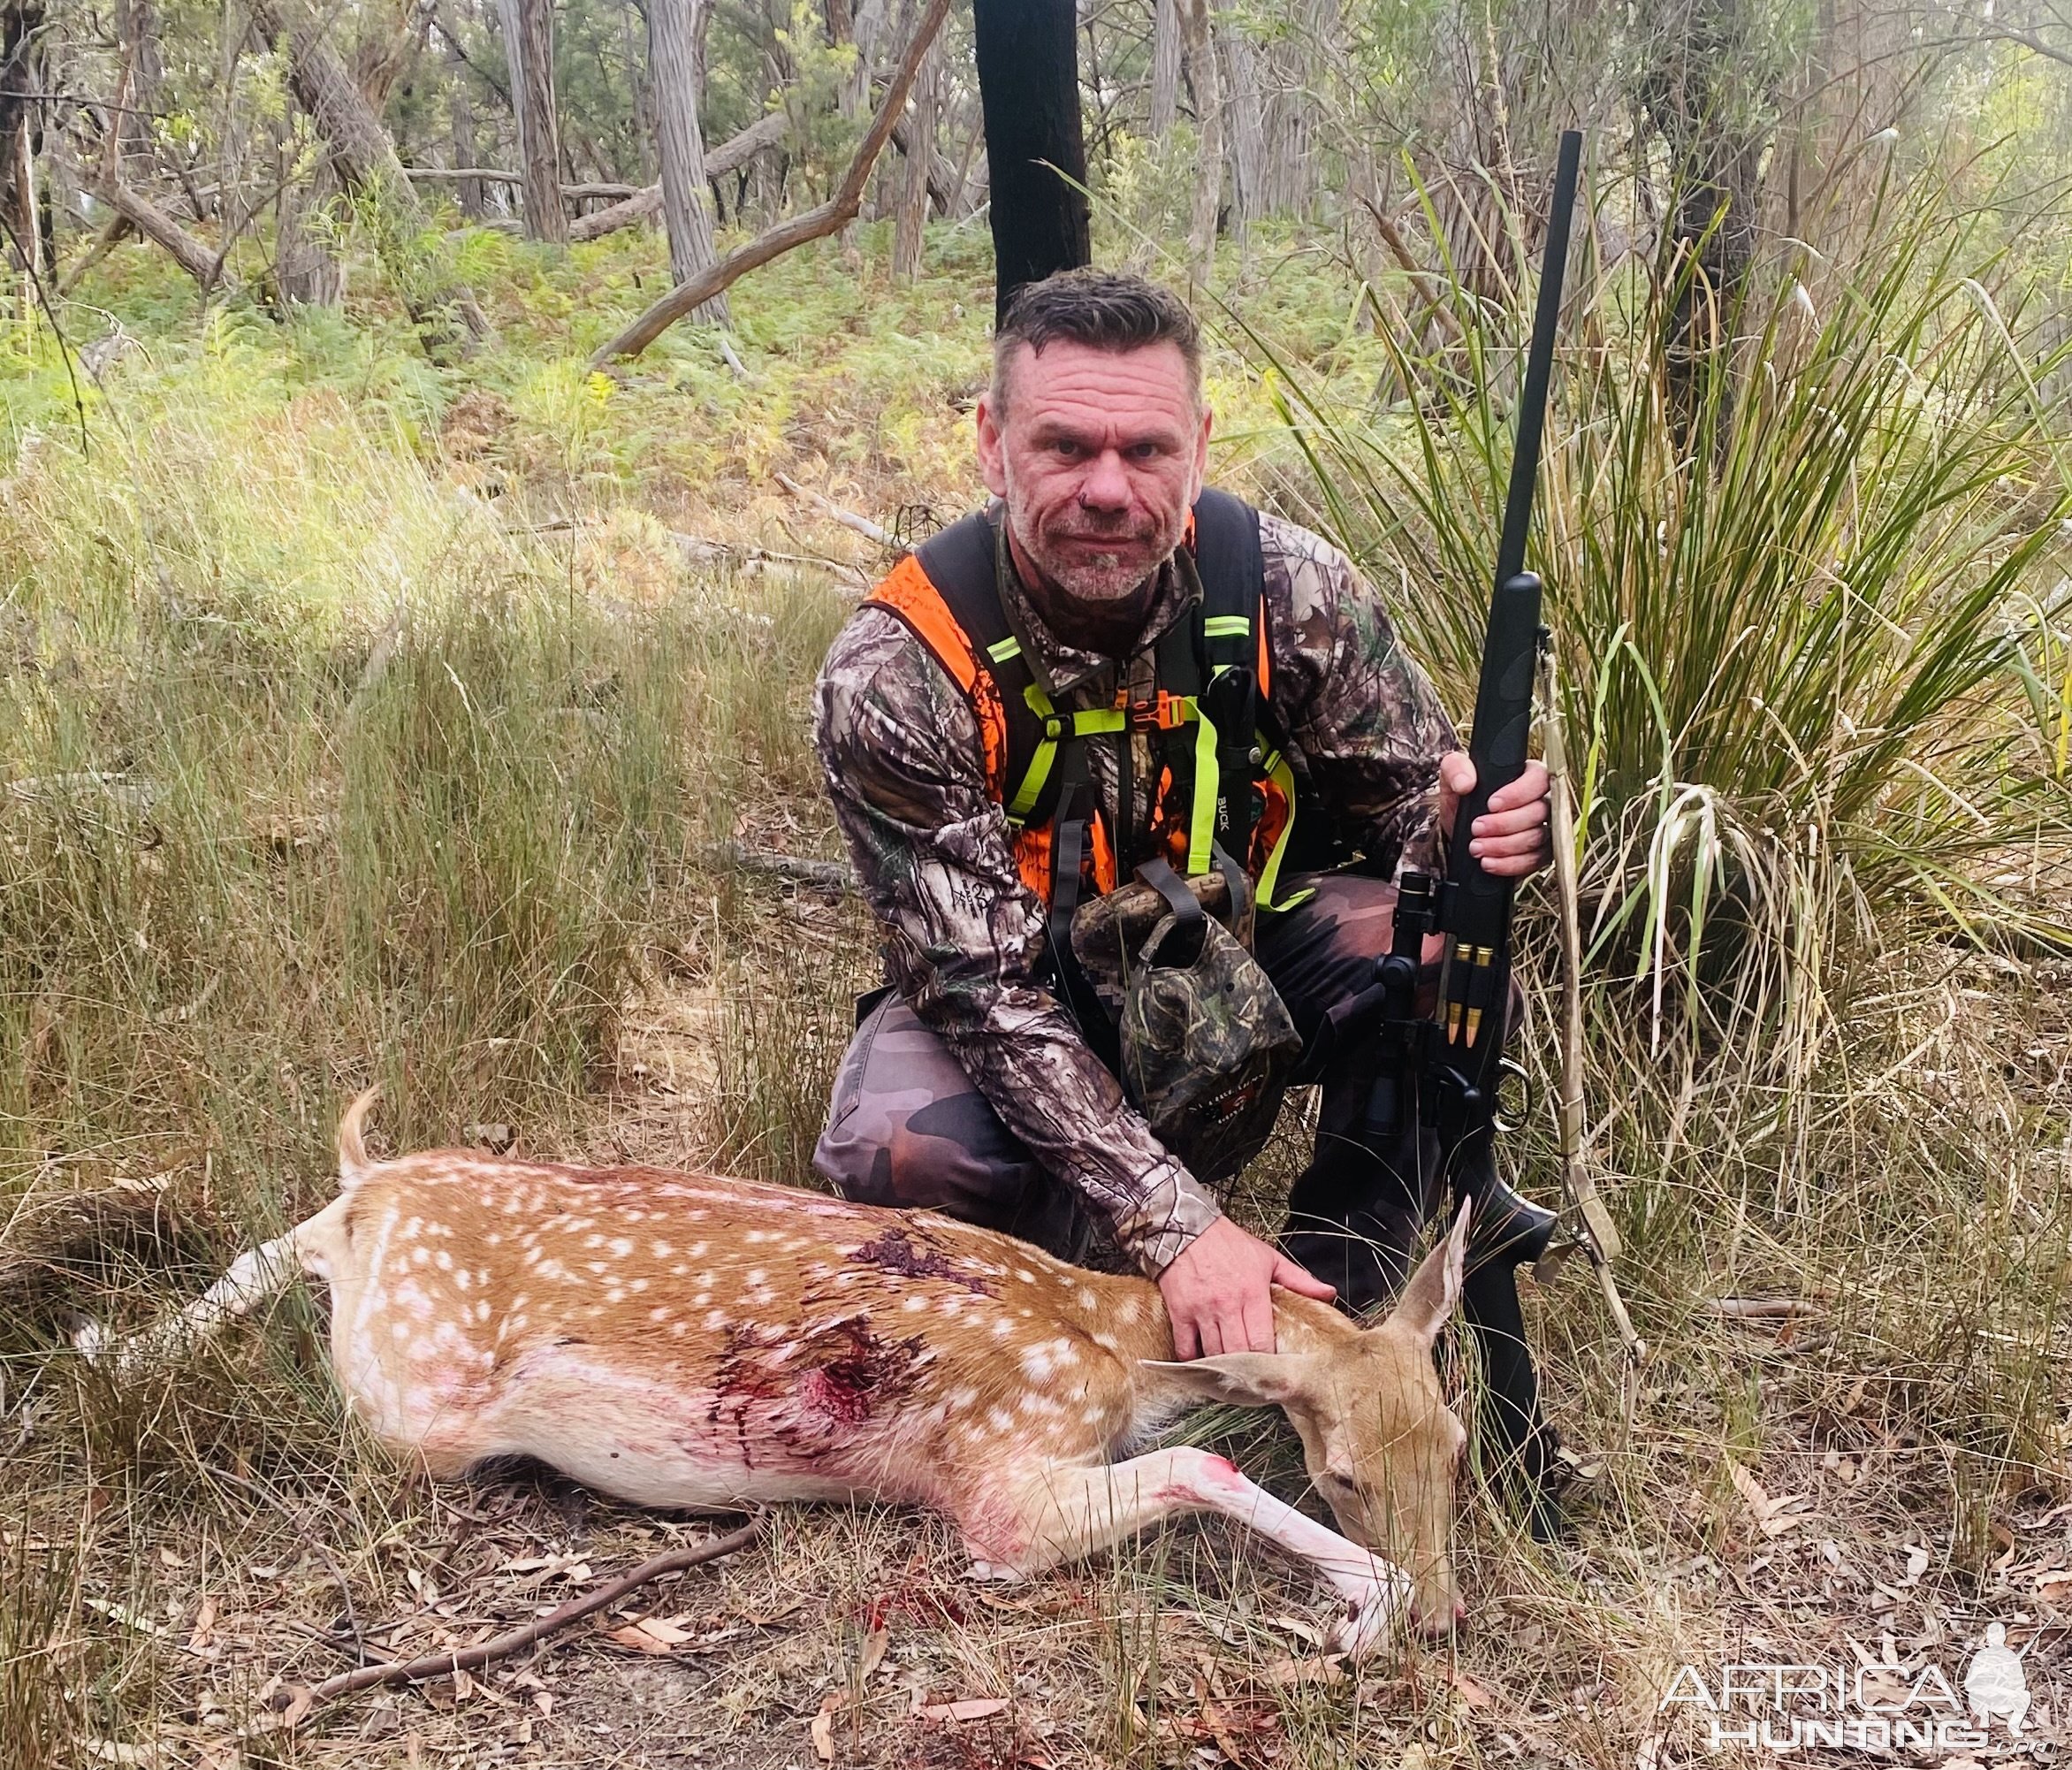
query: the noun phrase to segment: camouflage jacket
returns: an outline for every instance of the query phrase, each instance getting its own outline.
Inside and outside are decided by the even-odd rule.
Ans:
[[[887,974],[919,1018],[942,1039],[1007,1126],[1049,1171],[1074,1186],[1147,1272],[1160,1273],[1219,1213],[1213,1197],[1154,1137],[1055,996],[1041,982],[1046,915],[1018,877],[1003,809],[988,794],[979,726],[963,691],[896,615],[866,605],[849,620],[828,653],[817,690],[816,749],[866,898],[885,927]],[[1299,807],[1325,809],[1374,867],[1396,871],[1434,865],[1437,759],[1454,745],[1453,730],[1424,672],[1402,649],[1379,599],[1343,553],[1302,527],[1261,513],[1265,611],[1272,660],[1270,701],[1288,736]],[[1032,642],[1031,669],[1062,709],[1115,705],[1117,661],[1070,645],[1044,622],[1009,572],[1002,587],[1017,629]],[[1152,687],[1155,641],[1201,594],[1191,558],[1183,552],[1167,564],[1128,679],[1134,699]],[[1088,739],[1088,774],[1115,828],[1120,742],[1147,740],[1118,734]],[[1133,760],[1133,827],[1145,828],[1154,774],[1146,751]]]

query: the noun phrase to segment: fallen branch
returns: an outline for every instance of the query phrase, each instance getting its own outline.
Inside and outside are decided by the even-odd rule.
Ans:
[[[133,231],[133,224],[118,210],[102,228],[88,248],[64,275],[57,291],[60,298],[69,296],[77,287],[87,273]]]
[[[1801,1299],[1725,1297],[1713,1300],[1710,1306],[1713,1313],[1723,1318],[1736,1321],[1770,1322],[1774,1321],[1792,1322],[1816,1318],[1821,1311],[1816,1303]]]
[[[708,152],[705,161],[707,179],[718,179],[738,170],[758,153],[780,142],[788,132],[790,121],[783,111],[773,111]],[[659,183],[634,189],[625,199],[570,222],[571,241],[590,240],[652,217],[659,212],[661,201]]]
[[[220,286],[229,291],[235,284],[225,274],[220,255],[133,188],[112,178],[101,180],[96,192],[116,212],[118,217],[145,238],[162,248],[206,293]]]
[[[475,1670],[503,1659],[618,1601],[625,1595],[669,1574],[702,1565],[737,1552],[753,1543],[762,1525],[758,1516],[732,1533],[657,1556],[603,1588],[573,1599],[531,1622],[480,1644],[413,1659],[368,1666],[328,1679],[313,1687],[283,1685],[273,1699],[280,1709],[291,1709],[323,1701],[377,1686],[411,1683]]]
[[[522,183],[522,175],[499,169],[480,167],[404,167],[404,176],[411,180],[423,182],[460,182],[472,179],[483,182],[517,186]],[[565,183],[560,188],[563,197],[571,201],[628,198],[644,188],[622,182]]]
[[[832,520],[880,545],[892,551],[900,551],[899,544],[889,531],[866,518],[848,510],[796,482],[781,471],[773,471],[773,477],[788,492],[817,508]]]
[[[888,84],[882,101],[834,195],[824,203],[765,232],[704,272],[677,286],[593,354],[589,366],[596,370],[620,358],[637,355],[674,324],[724,291],[744,274],[802,245],[839,232],[859,214],[865,188],[876,160],[903,111],[920,65],[948,11],[950,0],[930,0]]]
[[[1429,310],[1456,343],[1463,341],[1466,331],[1449,304],[1450,290],[1444,280],[1420,265],[1398,225],[1374,202],[1362,195],[1360,199],[1373,220],[1383,240],[1427,304]]]
[[[715,858],[743,871],[759,874],[844,895],[856,889],[857,878],[848,863],[800,858],[728,841],[714,849]]]

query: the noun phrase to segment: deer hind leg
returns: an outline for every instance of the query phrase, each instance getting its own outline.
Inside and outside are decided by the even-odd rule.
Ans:
[[[992,1494],[965,1523],[965,1540],[978,1578],[1016,1578],[1092,1553],[1175,1515],[1209,1510],[1238,1521],[1322,1575],[1344,1602],[1329,1639],[1330,1651],[1364,1655],[1389,1636],[1408,1600],[1413,1584],[1407,1574],[1268,1493],[1223,1459],[1190,1446],[1166,1448],[1113,1465],[1043,1463]]]

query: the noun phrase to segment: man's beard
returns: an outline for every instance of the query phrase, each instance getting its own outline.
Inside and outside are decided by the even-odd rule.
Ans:
[[[1179,543],[1184,531],[1184,516],[1169,534],[1162,534],[1157,525],[1130,523],[1116,525],[1082,522],[1069,528],[1046,533],[1017,521],[1013,523],[1016,539],[1053,586],[1072,602],[1093,607],[1129,603]],[[1114,551],[1106,551],[1100,544],[1113,543]]]

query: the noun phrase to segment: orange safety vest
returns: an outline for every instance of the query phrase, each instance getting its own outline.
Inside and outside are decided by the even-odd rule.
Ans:
[[[1205,491],[1192,513],[1185,543],[1195,555],[1205,593],[1192,620],[1178,622],[1159,643],[1156,698],[1133,706],[1122,689],[1113,707],[1059,713],[1032,673],[998,595],[997,531],[983,513],[965,517],[903,559],[865,599],[897,617],[922,643],[969,699],[980,730],[988,793],[1006,812],[1021,881],[1048,909],[1086,886],[1105,894],[1118,883],[1119,848],[1139,861],[1162,857],[1181,874],[1207,873],[1218,843],[1235,835],[1262,908],[1287,907],[1275,899],[1297,807],[1294,778],[1268,710],[1272,664],[1263,604],[1263,568],[1255,510],[1228,494]],[[1087,736],[1132,729],[1158,732],[1159,777],[1148,828],[1139,841],[1121,843],[1097,805],[1086,815],[1086,837],[1060,839],[1060,801],[1076,802],[1076,749]]]

